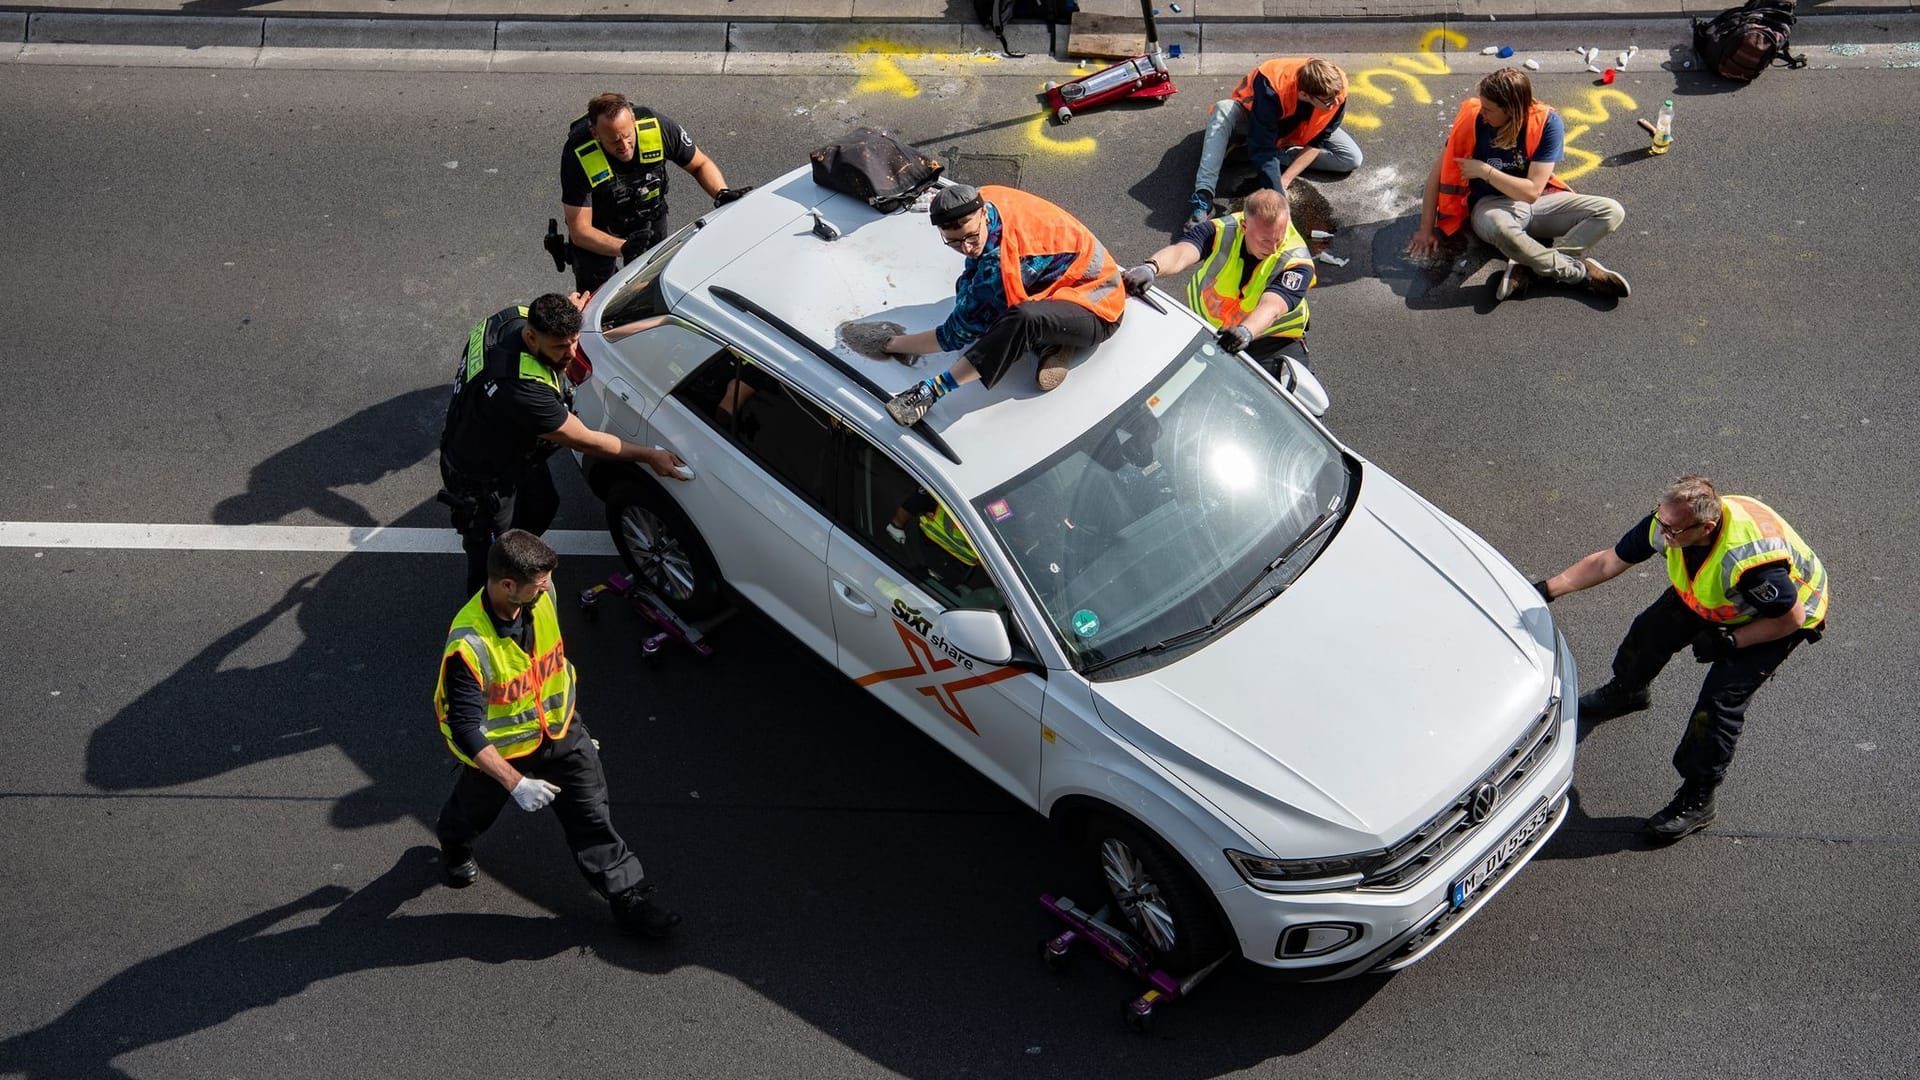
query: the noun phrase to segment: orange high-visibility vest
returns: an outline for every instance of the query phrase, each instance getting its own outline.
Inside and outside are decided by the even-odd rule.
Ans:
[[[1089,229],[1066,211],[1039,197],[1011,188],[991,185],[980,188],[982,198],[997,207],[1001,222],[1000,267],[1008,307],[1031,300],[1063,300],[1078,304],[1109,324],[1120,320],[1127,300],[1119,279],[1120,267]],[[1060,254],[1072,252],[1076,256],[1065,272],[1036,296],[1027,294],[1019,262],[1025,256]]]
[[[1283,123],[1297,112],[1299,98],[1298,73],[1310,58],[1273,58],[1246,74],[1231,95],[1243,109],[1251,110],[1256,77],[1264,76],[1279,98]],[[1314,108],[1308,118],[1292,131],[1277,132],[1281,146],[1307,145],[1327,128],[1348,98],[1344,88],[1336,96],[1333,109]]]
[[[1448,137],[1441,165],[1436,210],[1437,224],[1443,233],[1450,235],[1458,231],[1468,216],[1468,182],[1456,162],[1460,158],[1472,158],[1475,146],[1475,123],[1482,107],[1479,96],[1470,96],[1461,104]],[[1537,100],[1531,107],[1522,132],[1529,163],[1536,152],[1548,118],[1554,110]],[[1550,176],[1545,189],[1568,191],[1572,190],[1556,176]]]

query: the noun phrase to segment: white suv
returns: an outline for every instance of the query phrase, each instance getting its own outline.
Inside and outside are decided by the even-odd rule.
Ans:
[[[1336,441],[1316,420],[1325,398],[1299,368],[1278,383],[1244,357],[1219,351],[1207,327],[1164,293],[1157,307],[1133,299],[1115,336],[1076,362],[1064,386],[1042,394],[1021,364],[992,391],[974,383],[948,395],[912,430],[894,424],[882,402],[953,358],[927,357],[916,366],[861,358],[836,333],[849,320],[887,320],[920,331],[945,318],[962,258],[943,247],[922,214],[885,215],[815,185],[802,168],[681,230],[603,288],[586,313],[590,329],[665,314],[666,324],[619,340],[585,334],[591,368],[578,408],[589,425],[677,451],[695,472],[684,484],[592,458],[582,462],[624,559],[686,616],[721,606],[725,584],[907,720],[1055,823],[1086,852],[1133,927],[1171,969],[1194,969],[1234,950],[1256,965],[1303,979],[1403,968],[1432,950],[1510,880],[1563,820],[1575,749],[1575,662],[1529,583],[1485,542]],[[971,565],[934,546],[911,521],[930,499],[946,509],[977,553]]]

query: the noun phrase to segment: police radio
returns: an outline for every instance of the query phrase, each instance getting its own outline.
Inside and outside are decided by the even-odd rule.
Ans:
[[[569,264],[567,244],[559,229],[557,220],[550,217],[543,245],[548,254],[552,257],[557,272],[565,272]]]

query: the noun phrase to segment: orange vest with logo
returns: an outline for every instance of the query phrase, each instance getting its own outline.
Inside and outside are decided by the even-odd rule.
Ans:
[[[1119,266],[1093,234],[1073,216],[1048,201],[1013,188],[991,185],[980,188],[982,198],[997,207],[1001,222],[1000,268],[1008,307],[1031,300],[1063,300],[1082,306],[1107,323],[1117,323],[1124,311],[1126,297],[1119,280]],[[1076,256],[1065,272],[1037,295],[1028,295],[1022,278],[1020,259],[1025,256],[1060,254],[1070,252]]]
[[[1436,219],[1441,232],[1450,235],[1458,231],[1468,216],[1468,182],[1455,159],[1473,157],[1475,146],[1475,127],[1481,108],[1481,98],[1471,95],[1461,105],[1452,126],[1441,163],[1436,212]],[[1524,127],[1523,136],[1529,163],[1533,160],[1552,109],[1537,100],[1531,107]],[[1549,176],[1545,190],[1571,191],[1569,187],[1557,177]]]
[[[1251,109],[1256,78],[1263,76],[1276,93],[1281,104],[1281,121],[1285,122],[1295,114],[1299,102],[1298,73],[1310,58],[1275,58],[1262,64],[1244,77],[1232,93],[1232,97],[1244,109]],[[1306,120],[1293,130],[1278,132],[1283,146],[1306,145],[1323,132],[1345,103],[1347,95],[1344,89],[1337,94],[1332,109],[1314,109]]]

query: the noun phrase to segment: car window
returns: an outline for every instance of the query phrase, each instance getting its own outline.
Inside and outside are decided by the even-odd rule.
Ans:
[[[600,328],[605,330],[644,318],[667,314],[669,306],[658,282],[660,277],[673,257],[698,230],[700,224],[695,223],[684,227],[648,253],[648,261],[641,271],[621,286],[602,308]]]
[[[762,367],[724,347],[675,387],[672,395],[723,432],[763,466],[823,509],[832,506],[835,420]]]
[[[909,473],[864,438],[851,432],[844,438],[846,498],[838,518],[841,528],[862,540],[931,596],[948,608],[974,608],[1004,611],[1007,607],[981,564],[971,537],[953,520],[947,507],[918,484]]]

